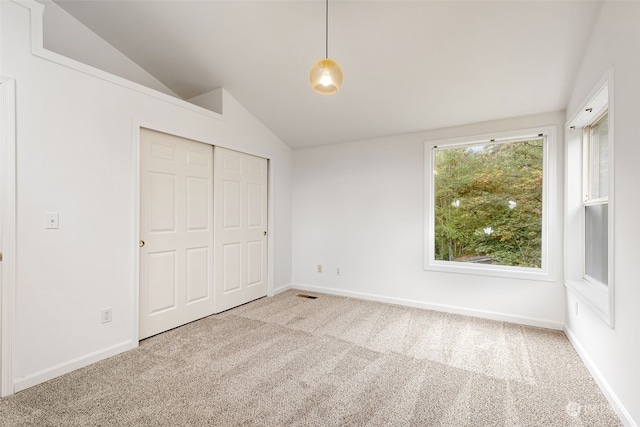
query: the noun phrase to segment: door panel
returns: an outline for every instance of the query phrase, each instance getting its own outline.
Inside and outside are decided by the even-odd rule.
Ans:
[[[207,246],[202,248],[192,248],[187,250],[187,304],[194,303],[209,297],[209,249]]]
[[[141,132],[141,174],[140,181],[141,195],[140,220],[141,240],[146,243],[140,250],[140,339],[165,331],[213,313],[213,287],[211,271],[213,260],[213,150],[211,146],[182,138],[144,129]]]
[[[231,244],[227,244],[223,246],[222,268],[223,270],[223,285],[222,287],[225,294],[234,291],[240,291],[240,282],[241,274],[240,276],[241,262],[241,245],[237,243],[233,243]]]
[[[263,279],[264,275],[262,271],[262,259],[264,250],[262,241],[253,241],[247,243],[248,260],[247,265],[248,263],[247,280],[248,286],[253,286],[260,285]]]
[[[267,184],[268,160],[222,148],[214,147],[214,218],[216,262],[215,295],[215,312],[217,313],[267,295],[267,283],[266,273],[267,267]]]
[[[223,182],[223,194],[221,202],[223,206],[224,213],[223,224],[224,229],[238,229],[241,225],[241,189],[242,183],[239,181],[225,179]]]
[[[206,231],[209,226],[211,212],[208,205],[209,201],[210,180],[205,178],[187,177],[186,185],[187,211],[187,231],[195,231],[199,230]]]
[[[148,272],[149,282],[153,284],[154,288],[153,292],[148,293],[149,314],[155,313],[169,309],[175,308],[176,284],[176,254],[174,250],[167,252],[161,252],[149,254],[148,259]]]
[[[150,218],[149,231],[153,233],[166,231],[175,232],[175,189],[176,185],[175,180],[175,175],[171,175],[153,172],[149,172],[150,185],[149,212]]]
[[[263,210],[265,204],[262,200],[263,185],[255,183],[247,183],[248,197],[248,215],[247,226],[253,228],[264,228],[263,219],[264,219]]]

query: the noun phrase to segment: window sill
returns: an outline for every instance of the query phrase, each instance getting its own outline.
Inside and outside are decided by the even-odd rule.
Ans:
[[[596,284],[583,279],[584,280],[565,280],[565,287],[577,297],[582,302],[588,307],[599,317],[607,323],[612,329],[614,326],[613,321],[612,310],[610,309],[609,290],[606,286]]]
[[[427,260],[425,267],[425,271],[433,271],[474,275],[479,276],[501,277],[508,278],[528,280],[544,281],[555,282],[555,275],[542,269],[504,266],[479,264],[450,261]]]

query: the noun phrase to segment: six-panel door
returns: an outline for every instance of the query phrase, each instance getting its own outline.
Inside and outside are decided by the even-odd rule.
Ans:
[[[267,295],[267,183],[268,163],[266,159],[142,128],[140,139],[140,231],[140,339],[165,331],[203,317],[229,309]]]
[[[140,267],[140,339],[156,334],[206,316],[213,313],[213,279],[212,275],[213,253],[213,149],[209,145],[146,129],[141,131],[141,209],[140,228],[141,232]]]
[[[266,159],[215,146],[214,151],[214,228],[215,254],[215,296],[214,301],[216,313],[229,309],[264,296],[267,292],[267,176],[268,163]]]

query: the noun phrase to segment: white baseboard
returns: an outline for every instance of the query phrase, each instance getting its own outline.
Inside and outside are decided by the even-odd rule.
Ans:
[[[519,316],[483,310],[470,309],[461,307],[439,304],[428,303],[422,301],[390,297],[368,293],[364,293],[300,284],[293,284],[291,288],[302,290],[368,300],[419,308],[449,313],[458,314],[494,320],[563,331],[565,323],[541,319]]]
[[[291,284],[287,284],[287,285],[276,288],[274,290],[273,296],[277,295],[288,290],[293,289],[293,285]]]
[[[618,416],[626,427],[638,427],[638,424],[633,420],[626,407],[613,390],[608,382],[594,363],[576,337],[569,328],[565,327],[564,332],[567,337],[600,388],[606,398],[611,405]]]
[[[25,376],[14,381],[14,393],[47,381],[78,369],[115,355],[132,349],[137,347],[138,343],[137,341],[130,340],[104,349],[43,370]]]

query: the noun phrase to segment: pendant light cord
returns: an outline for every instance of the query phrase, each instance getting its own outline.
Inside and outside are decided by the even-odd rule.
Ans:
[[[325,29],[326,41],[325,39],[326,45],[326,58],[328,58],[328,0],[326,0],[326,16]]]

